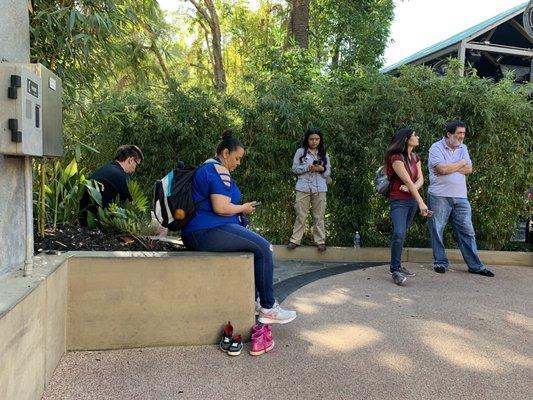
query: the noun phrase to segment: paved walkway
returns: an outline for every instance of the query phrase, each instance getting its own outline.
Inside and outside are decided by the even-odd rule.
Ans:
[[[310,265],[300,267],[301,279],[329,268],[331,272],[348,271],[311,282],[288,295],[283,304],[298,311],[299,316],[293,323],[274,327],[275,349],[266,355],[253,357],[245,353],[238,357],[229,357],[214,346],[156,348],[98,352],[73,352],[63,356],[43,399],[295,399],[510,399],[531,399],[533,391],[533,267],[495,267],[496,278],[487,278],[466,273],[464,266],[457,266],[444,275],[436,274],[429,267],[411,264],[417,275],[403,287],[393,285],[386,266],[371,268],[354,265],[327,264],[317,269]],[[298,264],[285,264],[294,271],[279,271],[288,275],[280,284],[295,279]]]

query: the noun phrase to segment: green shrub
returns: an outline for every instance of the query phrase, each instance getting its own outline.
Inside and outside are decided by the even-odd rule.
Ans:
[[[109,230],[121,234],[125,234],[134,236],[149,235],[151,228],[150,224],[151,222],[149,205],[151,205],[146,195],[142,192],[138,183],[130,180],[128,183],[128,188],[132,201],[120,202],[118,198],[106,208],[102,208],[102,201],[100,193],[96,190],[90,190],[91,198],[95,201],[98,206],[98,215],[96,216],[89,212],[88,225],[93,228],[100,227],[105,230]]]
[[[80,210],[80,200],[83,195],[86,178],[84,169],[79,169],[76,160],[72,159],[66,167],[58,160],[51,164],[45,163],[38,164],[36,171],[37,179],[35,179],[36,185],[34,207],[34,214],[39,223],[41,234],[44,233],[45,226],[55,230],[58,224],[70,224],[75,222],[78,218]],[[39,190],[41,194],[39,197]]]
[[[413,126],[420,135],[419,152],[427,181],[427,155],[430,144],[442,137],[444,124],[448,119],[461,118],[469,125],[466,140],[474,166],[474,173],[468,179],[469,192],[480,249],[501,249],[512,235],[517,218],[530,214],[524,193],[533,182],[532,154],[533,144],[533,108],[525,88],[517,90],[506,79],[496,84],[469,74],[461,78],[452,70],[442,78],[425,67],[405,68],[399,78],[364,70],[318,78],[311,82],[280,74],[252,79],[245,86],[255,88],[231,97],[173,85],[166,90],[107,95],[86,105],[88,110],[82,123],[67,126],[71,143],[77,140],[96,148],[101,154],[92,153],[82,156],[83,165],[91,170],[111,158],[116,147],[125,143],[138,144],[147,158],[135,176],[146,194],[151,194],[153,182],[176,165],[178,159],[195,165],[212,156],[221,131],[228,126],[233,127],[247,150],[242,166],[234,173],[245,201],[258,200],[264,204],[252,217],[252,226],[275,243],[285,243],[289,238],[294,220],[294,177],[291,171],[292,158],[307,127],[312,125],[322,128],[332,161],[334,183],[329,193],[326,220],[329,245],[351,245],[354,231],[360,230],[365,246],[387,246],[391,226],[387,201],[373,191],[372,178],[391,136],[398,127]],[[418,217],[409,231],[406,246],[429,246],[425,221]],[[448,231],[446,244],[453,245]]]
[[[78,163],[73,158],[66,167],[58,160],[51,165],[42,163],[37,166],[36,173],[39,177],[36,181],[36,187],[34,193],[34,215],[38,223],[39,231],[43,236],[45,228],[55,230],[58,225],[71,224],[76,224],[80,215],[80,200],[87,189],[91,198],[98,207],[98,216],[89,212],[88,221],[89,228],[101,228],[105,230],[111,230],[119,233],[137,236],[150,234],[151,229],[150,206],[150,201],[137,182],[129,180],[128,188],[133,201],[121,204],[118,199],[105,209],[101,207],[102,201],[100,190],[101,184],[95,181],[86,179],[84,169],[78,169]],[[38,194],[44,189],[44,198]],[[41,182],[44,172],[45,181]]]

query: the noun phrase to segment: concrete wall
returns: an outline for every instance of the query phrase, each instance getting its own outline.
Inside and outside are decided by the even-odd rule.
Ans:
[[[486,266],[497,265],[507,265],[533,267],[533,252],[510,252],[500,251],[480,250],[478,253],[481,260]],[[407,251],[407,261],[417,263],[432,263],[433,261],[431,249],[419,248],[409,248]],[[464,260],[459,249],[447,249],[446,252],[450,263],[464,264]]]
[[[76,257],[69,260],[68,295],[67,350],[111,349],[155,346],[208,344],[219,342],[221,326],[230,319],[236,331],[246,336],[255,321],[254,310],[254,292],[253,259],[251,255],[226,254],[202,255],[183,252],[171,257],[151,258],[86,258]]]
[[[0,279],[0,400],[32,400],[40,398],[63,354],[70,349],[106,349],[171,345],[211,344],[219,342],[222,325],[230,319],[237,332],[246,337],[254,322],[254,284],[252,255],[208,253],[113,253],[101,254],[95,252],[92,257],[78,254],[69,259],[54,256],[50,262],[38,256],[33,278],[23,278],[17,271],[10,274],[10,279]]]
[[[21,158],[10,158],[0,155],[0,206],[0,236],[2,240],[0,247],[0,275],[5,273],[24,263],[24,252],[26,236],[25,227],[24,200],[24,184],[23,163]],[[29,62],[30,49],[29,44],[29,20],[27,6],[27,0],[0,0],[0,51],[0,62]],[[4,92],[0,96],[7,96]],[[2,124],[7,122],[0,120]],[[30,231],[29,235],[34,234]]]
[[[318,262],[379,262],[388,263],[390,259],[390,248],[375,248],[365,247],[361,248],[339,247],[328,247],[327,251],[322,253],[318,252],[314,246],[302,246],[290,251],[283,245],[274,245],[274,256],[276,260],[298,260]],[[533,266],[533,253],[529,252],[511,252],[482,250],[478,252],[481,261],[487,265],[498,265]],[[405,248],[402,254],[402,262],[408,262],[432,264],[433,260],[432,252],[432,248]],[[459,249],[447,249],[446,252],[450,263],[455,264],[465,264]]]
[[[32,400],[40,398],[58,363],[66,348],[66,310],[67,288],[67,267],[66,262],[37,286],[14,307],[0,318],[0,399]]]
[[[390,258],[390,248],[372,248],[328,247],[326,252],[318,252],[315,246],[300,246],[293,250],[288,250],[285,245],[273,245],[275,260],[297,260],[317,262],[382,262],[386,263]],[[406,251],[401,257],[406,262]]]

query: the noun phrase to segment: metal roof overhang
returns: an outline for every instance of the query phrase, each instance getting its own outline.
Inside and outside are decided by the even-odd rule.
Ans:
[[[503,54],[515,55],[529,57],[533,57],[533,50],[518,48],[510,46],[493,45],[489,45],[482,43],[471,42],[465,44],[465,48],[470,49],[489,52]]]
[[[455,52],[459,53],[462,47],[473,50],[479,50],[489,52],[495,52],[503,54],[508,54],[520,56],[533,57],[533,50],[508,46],[497,45],[481,43],[468,43],[479,36],[496,28],[500,25],[514,18],[525,11],[529,1],[512,8],[453,36],[432,46],[426,48],[400,61],[381,70],[382,73],[388,73],[397,74],[400,67],[407,64],[414,65],[423,64],[435,59]]]

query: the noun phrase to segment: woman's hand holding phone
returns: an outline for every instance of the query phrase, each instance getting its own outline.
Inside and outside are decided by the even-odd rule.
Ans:
[[[249,202],[242,204],[243,210],[242,208],[242,213],[245,214],[251,214],[254,210],[255,209],[254,202]]]

